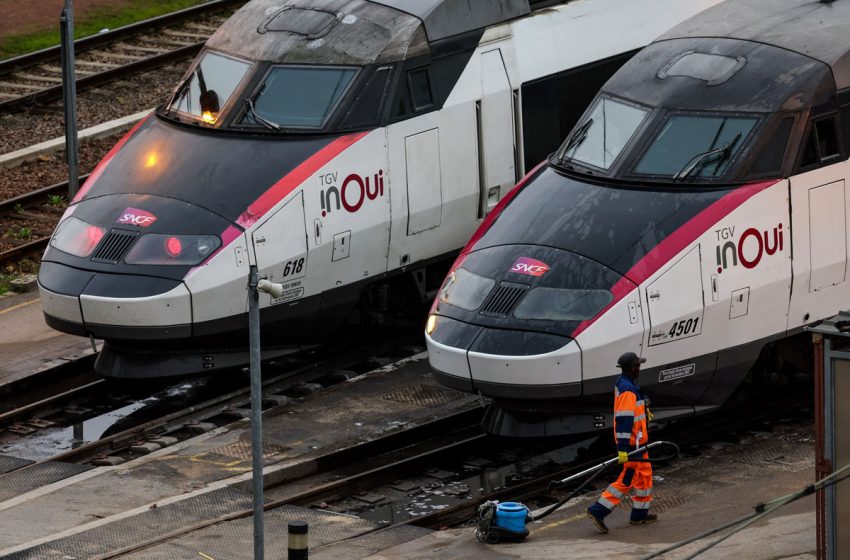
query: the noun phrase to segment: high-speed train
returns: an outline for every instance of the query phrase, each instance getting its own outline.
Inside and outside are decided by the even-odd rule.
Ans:
[[[526,171],[555,150],[604,81],[641,46],[717,0],[589,0],[578,2],[497,0],[252,0],[233,15],[209,40],[168,102],[128,133],[99,164],[61,220],[44,255],[38,279],[47,323],[61,331],[107,340],[95,368],[106,376],[143,377],[183,374],[247,363],[246,294],[249,265],[257,264],[261,276],[285,285],[281,297],[261,296],[265,357],[329,338],[347,321],[364,323],[398,302],[428,303],[460,249],[484,217]]]
[[[584,432],[611,426],[611,397],[618,355],[632,350],[647,360],[638,380],[651,398],[656,417],[668,419],[712,410],[722,405],[743,382],[786,382],[800,371],[812,370],[805,326],[850,307],[850,283],[847,276],[850,150],[850,1],[727,0],[686,21],[638,53],[606,83],[557,152],[513,189],[485,220],[456,261],[434,303],[426,328],[431,365],[443,384],[494,399],[484,423],[491,432],[521,437]]]

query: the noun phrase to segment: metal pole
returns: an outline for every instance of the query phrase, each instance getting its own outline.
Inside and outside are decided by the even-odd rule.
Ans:
[[[252,464],[254,536],[254,560],[264,560],[263,482],[262,419],[260,327],[259,294],[257,287],[259,282],[257,266],[251,264],[249,280],[249,328],[250,350],[251,410],[252,444]]]
[[[834,381],[834,365],[838,358],[834,357],[832,351],[832,340],[825,336],[824,341],[823,402],[824,426],[824,446],[825,458],[829,463],[831,473],[835,469],[834,426],[834,405],[833,394],[835,386]],[[826,559],[831,560],[836,560],[836,486],[829,486],[825,491],[826,513]]]
[[[65,0],[64,6],[60,16],[60,44],[62,56],[62,73],[66,150],[66,159],[68,166],[69,183],[68,192],[69,202],[73,199],[79,188],[78,169],[77,116],[74,39],[73,0]]]

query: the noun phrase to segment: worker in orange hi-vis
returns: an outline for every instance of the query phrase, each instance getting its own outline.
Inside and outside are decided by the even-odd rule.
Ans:
[[[647,421],[652,419],[652,415],[649,411],[648,400],[639,387],[638,380],[640,365],[647,360],[631,352],[627,352],[618,358],[618,366],[622,371],[616,382],[614,393],[614,429],[619,461],[624,467],[618,479],[607,488],[597,502],[587,509],[587,514],[601,533],[609,532],[604,519],[623,498],[634,488],[635,493],[632,499],[632,509],[630,519],[631,525],[641,525],[657,521],[657,515],[649,513],[652,496],[652,471],[651,464],[647,462],[630,461],[628,453],[648,443]],[[648,454],[644,452],[643,459],[648,459]]]

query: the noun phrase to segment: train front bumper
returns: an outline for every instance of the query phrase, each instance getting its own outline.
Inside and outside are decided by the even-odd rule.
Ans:
[[[142,276],[114,275],[84,271],[56,263],[44,263],[40,273],[38,285],[46,322],[55,329],[72,334],[105,339],[141,340],[185,338],[192,335],[192,297],[184,282]],[[119,293],[123,287],[126,293]]]
[[[575,340],[539,333],[490,329],[468,324],[441,315],[431,333],[425,333],[430,363],[442,384],[467,392],[476,393],[499,400],[561,399],[579,396],[582,392],[582,365],[581,350]],[[499,343],[502,337],[520,338],[524,343],[518,347],[510,347]]]

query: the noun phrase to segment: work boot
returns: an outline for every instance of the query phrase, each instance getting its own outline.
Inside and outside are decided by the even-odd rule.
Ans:
[[[603,534],[608,534],[608,529],[602,518],[598,517],[591,512],[589,508],[586,512],[588,517],[594,524],[599,532]]]
[[[656,514],[649,513],[643,518],[636,520],[630,520],[630,525],[641,525],[648,524],[656,522],[658,518]]]

